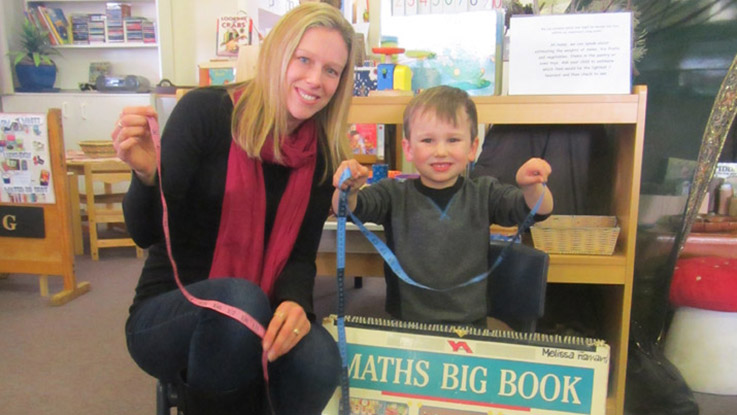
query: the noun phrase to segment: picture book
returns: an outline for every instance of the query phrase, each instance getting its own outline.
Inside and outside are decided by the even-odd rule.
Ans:
[[[371,155],[378,155],[378,150],[379,142],[380,140],[383,146],[383,138],[379,140],[379,134],[380,130],[377,124],[363,123],[359,123],[355,124],[351,124],[349,130],[348,136],[353,155],[354,154]],[[383,134],[383,129],[381,131]]]
[[[216,52],[217,56],[222,56],[237,57],[240,45],[249,45],[253,43],[255,34],[253,28],[253,22],[247,15],[237,15],[235,16],[222,16],[217,19],[216,42]]]
[[[69,37],[68,32],[68,21],[64,14],[63,10],[60,8],[50,7],[46,7],[45,12],[50,22],[55,35],[60,40],[60,44],[71,44]]]

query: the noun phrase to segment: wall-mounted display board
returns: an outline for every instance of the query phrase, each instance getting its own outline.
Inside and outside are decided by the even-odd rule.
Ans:
[[[74,256],[72,242],[69,195],[61,121],[61,109],[52,109],[46,114],[28,114],[0,113],[0,168],[3,182],[0,191],[0,274],[9,273],[40,275],[42,295],[48,295],[47,276],[61,276],[63,280],[63,290],[51,296],[50,301],[51,305],[61,305],[90,290],[90,285],[86,282],[77,283],[74,272]]]

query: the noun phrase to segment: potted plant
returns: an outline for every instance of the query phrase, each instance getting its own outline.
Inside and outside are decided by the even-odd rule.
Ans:
[[[50,55],[59,54],[56,50],[51,47],[48,32],[39,28],[26,18],[23,23],[22,29],[20,33],[20,43],[23,49],[22,51],[11,51],[10,54],[13,59],[16,75],[23,91],[45,91],[52,90],[56,79],[57,69],[55,63],[51,60]]]

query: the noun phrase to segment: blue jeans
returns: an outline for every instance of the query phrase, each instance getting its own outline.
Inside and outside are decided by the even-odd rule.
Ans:
[[[175,382],[182,371],[186,370],[186,380],[190,387],[216,392],[246,389],[253,391],[262,390],[264,381],[261,363],[262,348],[260,338],[239,322],[214,311],[193,305],[177,289],[147,300],[138,306],[129,317],[125,327],[129,352],[138,365],[150,375],[167,382]],[[290,352],[269,364],[269,388],[275,408],[279,414],[319,414],[329,400],[338,384],[341,364],[338,348],[333,338],[321,325],[313,323],[310,331]],[[199,298],[216,300],[244,310],[266,327],[273,314],[267,297],[259,287],[242,279],[224,278],[201,281],[187,286],[187,290]]]

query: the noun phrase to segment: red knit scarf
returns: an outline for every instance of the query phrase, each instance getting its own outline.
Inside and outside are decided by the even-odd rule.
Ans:
[[[259,285],[269,297],[276,279],[283,269],[291,253],[305,214],[310,197],[317,156],[317,135],[314,121],[308,120],[301,125],[295,133],[281,139],[282,160],[280,164],[292,168],[286,187],[279,204],[269,240],[265,244],[264,237],[266,206],[266,194],[261,161],[249,157],[236,142],[232,141],[229,155],[225,190],[219,230],[209,278],[234,277],[246,279]],[[274,163],[273,139],[270,135],[261,150],[261,159],[265,162]]]

